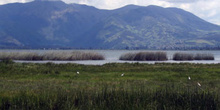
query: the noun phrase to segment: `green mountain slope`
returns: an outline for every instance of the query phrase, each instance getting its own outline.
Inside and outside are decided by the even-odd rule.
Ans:
[[[187,48],[196,47],[205,47],[209,46],[216,47],[220,45],[220,26],[209,23],[186,11],[176,8],[164,8],[156,6],[150,6],[144,7],[140,6],[130,5],[114,10],[101,10],[90,6],[75,4],[66,4],[60,1],[44,1],[40,0],[32,2],[21,4],[20,3],[10,4],[0,6],[0,47],[24,47],[39,48],[60,47],[83,48],[97,48],[112,49],[135,48],[162,49]]]

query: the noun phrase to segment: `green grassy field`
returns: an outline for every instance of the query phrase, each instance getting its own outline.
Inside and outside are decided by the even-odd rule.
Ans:
[[[58,64],[48,63],[44,64],[22,63],[14,63],[10,61],[2,61],[0,64],[0,109],[4,110],[25,109],[59,110],[92,109],[101,109],[99,110],[107,109],[111,110],[126,109],[176,109],[180,110],[191,109],[203,109],[214,110],[220,109],[220,64],[162,64],[164,63],[156,64],[141,64],[137,63],[131,64],[126,63],[122,64],[106,64],[101,66],[72,64]],[[120,76],[123,74],[124,72],[124,76]]]

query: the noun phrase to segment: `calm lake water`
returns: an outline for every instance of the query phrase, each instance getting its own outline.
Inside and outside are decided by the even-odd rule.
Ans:
[[[126,63],[124,62],[131,63],[137,63],[135,62],[143,63],[147,63],[151,64],[158,63],[182,63],[186,62],[191,63],[201,63],[205,64],[220,63],[220,51],[162,51],[167,53],[169,60],[167,61],[120,61],[119,58],[122,54],[128,53],[143,52],[155,51],[153,50],[0,50],[0,52],[7,51],[14,52],[21,51],[38,52],[40,53],[48,51],[75,51],[92,52],[96,52],[101,54],[105,56],[105,60],[96,61],[92,60],[80,61],[15,61],[17,62],[21,62],[44,63],[50,62],[57,63],[75,63],[79,64],[94,65],[102,65],[108,63]],[[215,59],[216,60],[206,61],[195,61],[197,60],[191,61],[175,61],[171,60],[174,53],[177,53],[175,52],[193,53],[210,53],[214,55]],[[155,50],[156,51],[161,51],[159,50]]]

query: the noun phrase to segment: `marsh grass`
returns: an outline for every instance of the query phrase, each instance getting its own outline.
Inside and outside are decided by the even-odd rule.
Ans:
[[[183,61],[186,60],[194,60],[194,55],[190,53],[175,53],[173,56],[173,60]]]
[[[121,85],[122,88],[116,88],[112,85],[108,85],[103,84],[100,88],[84,89],[80,88],[74,89],[68,89],[54,88],[48,91],[43,90],[39,91],[22,91],[15,94],[11,96],[4,96],[0,98],[1,102],[0,103],[0,107],[2,110],[7,109],[54,109],[59,110],[64,109],[68,110],[79,109],[103,109],[107,110],[118,109],[128,109],[126,110],[135,109],[176,109],[180,110],[191,109],[204,109],[211,110],[219,108],[219,100],[216,93],[212,92],[205,92],[195,87],[192,91],[188,91],[189,88],[182,88],[167,86],[166,87],[154,90],[152,89],[147,89],[141,88],[145,86],[136,85],[125,88],[125,86]],[[136,90],[132,88],[136,88],[140,88]]]
[[[194,57],[195,60],[214,60],[214,55],[212,54],[196,54]]]
[[[196,53],[198,54],[186,53],[175,53],[173,56],[173,60],[181,61],[185,61],[198,60],[214,60],[214,55],[212,54]]]
[[[10,59],[15,60],[34,60],[32,61],[39,60],[66,60],[70,61],[75,60],[103,60],[105,59],[103,55],[97,53],[91,52],[55,52],[51,51],[51,52],[38,53],[34,52],[0,52],[0,60]]]
[[[123,60],[138,61],[163,61],[168,60],[166,52],[140,52],[136,53],[127,53],[123,55],[120,56],[119,60]]]
[[[71,110],[80,109],[84,110],[91,109],[111,110],[115,109],[119,110],[120,109],[149,109],[188,110],[186,109],[195,110],[201,109],[210,110],[216,110],[220,109],[220,100],[219,96],[220,92],[220,82],[219,78],[220,64],[192,64],[188,63],[180,64],[170,64],[160,63],[154,65],[137,63],[131,64],[126,63],[122,64],[112,63],[114,64],[107,64],[100,66],[73,64],[60,64],[48,63],[44,64],[22,63],[9,63],[12,61],[0,61],[0,109],[5,110],[13,110],[17,109],[22,110],[29,109],[39,109],[46,110],[50,109],[57,110]],[[122,78],[121,76],[122,72],[126,74]],[[197,86],[198,81],[203,86]],[[189,75],[192,80],[187,80]],[[81,73],[77,75],[76,70]]]

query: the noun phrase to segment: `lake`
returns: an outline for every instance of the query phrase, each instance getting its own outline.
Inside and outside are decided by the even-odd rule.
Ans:
[[[137,63],[135,62],[143,63],[147,63],[151,64],[158,63],[185,63],[183,62],[192,63],[196,63],[211,64],[215,64],[220,63],[220,51],[199,51],[195,50],[189,51],[178,51],[174,50],[170,51],[164,51],[162,52],[167,52],[168,58],[170,60],[166,61],[120,61],[119,58],[122,54],[129,53],[141,52],[154,51],[162,51],[160,50],[0,50],[0,52],[6,51],[6,52],[10,51],[11,52],[25,51],[38,52],[55,51],[75,51],[92,52],[96,52],[101,54],[105,56],[105,60],[96,61],[92,60],[78,61],[15,61],[17,62],[21,62],[30,63],[28,62],[37,63],[45,63],[49,62],[58,63],[73,63],[89,65],[102,65],[108,63]],[[177,52],[194,53],[210,53],[214,55],[215,59],[216,60],[209,60],[195,61],[197,60],[191,61],[177,61],[171,60],[174,53],[176,53]]]

